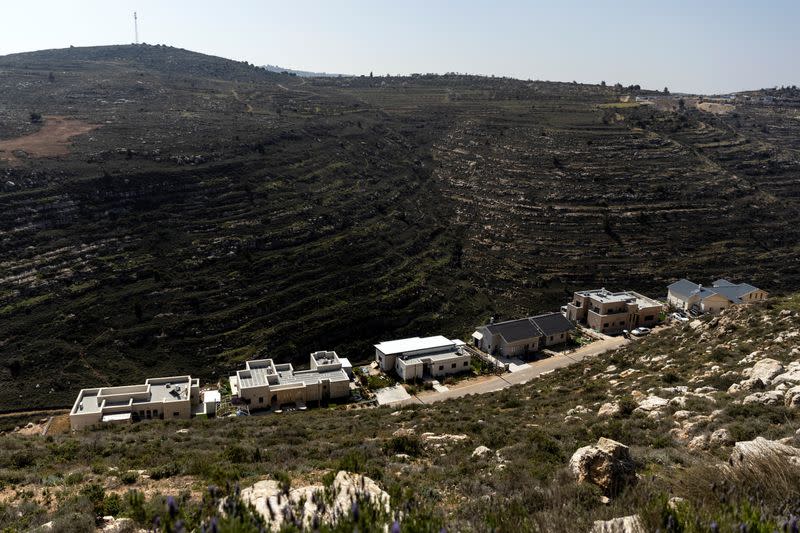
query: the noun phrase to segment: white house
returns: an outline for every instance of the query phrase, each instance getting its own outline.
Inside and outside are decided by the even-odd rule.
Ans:
[[[200,401],[199,381],[188,376],[173,376],[169,377],[147,379],[143,385],[122,386],[81,389],[70,413],[70,423],[73,430],[81,429],[103,423],[129,423],[136,420],[153,419],[187,419],[196,414],[213,414],[217,404],[209,405]]]
[[[229,378],[232,395],[248,404],[251,409],[268,408],[277,408],[284,404],[317,401],[327,401],[333,399],[350,397],[350,378],[335,351],[318,351],[310,355],[310,369],[295,371],[291,364],[275,364],[272,359],[251,360],[246,362],[245,368]]]
[[[547,313],[531,317],[489,324],[479,327],[472,335],[475,346],[487,353],[509,357],[523,355],[537,351],[547,346],[563,343],[569,339],[569,335],[575,328],[571,322],[560,313]]]
[[[705,287],[685,279],[682,279],[668,286],[668,301],[671,306],[687,311],[693,309],[705,313],[716,314],[728,307],[739,304],[765,300],[768,296],[767,292],[746,283],[736,284],[722,278],[713,282],[711,287]]]
[[[457,339],[450,340],[441,335],[423,338],[418,337],[389,341],[385,341],[375,345],[376,354],[375,358],[381,370],[385,372],[394,370],[402,380],[408,380],[420,378],[437,377],[468,371],[470,367],[471,356],[464,348],[464,342]]]

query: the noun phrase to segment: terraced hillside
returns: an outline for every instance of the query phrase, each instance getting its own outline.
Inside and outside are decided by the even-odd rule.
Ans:
[[[619,101],[634,94],[623,88],[462,76],[302,79],[169,47],[143,45],[48,51],[0,57],[0,296],[0,409],[68,405],[80,386],[129,382],[160,374],[188,373],[213,381],[255,355],[304,362],[312,349],[334,349],[358,362],[370,358],[370,343],[396,336],[435,334],[463,335],[486,317],[552,309],[573,289],[599,285],[659,293],[673,277],[748,279],[775,293],[798,286],[798,177],[794,111],[754,105],[720,117],[694,110],[676,113]],[[82,131],[66,141],[53,125],[61,120]]]

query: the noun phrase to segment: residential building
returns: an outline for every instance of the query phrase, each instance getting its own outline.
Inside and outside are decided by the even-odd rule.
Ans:
[[[535,352],[545,347],[566,342],[570,334],[576,327],[560,313],[547,313],[531,317],[489,324],[479,327],[472,335],[474,345],[486,353],[508,357],[520,356]]]
[[[765,300],[768,296],[767,292],[746,283],[736,284],[724,279],[719,279],[713,282],[711,287],[705,287],[685,279],[682,279],[668,286],[668,301],[671,306],[686,311],[694,310],[704,313],[716,314],[728,307],[739,304]]]
[[[70,423],[73,430],[81,429],[103,423],[129,423],[133,421],[148,419],[187,419],[196,414],[209,414],[207,405],[200,400],[199,381],[187,375],[147,379],[143,385],[105,387],[85,389],[81,389],[70,413]]]
[[[637,327],[651,327],[657,324],[664,307],[662,303],[633,291],[612,292],[602,288],[593,290],[576,291],[572,301],[567,305],[566,316],[570,321],[584,324],[596,331],[606,334],[617,334],[625,330],[631,330]]]
[[[441,335],[423,338],[418,337],[389,341],[385,341],[375,345],[376,354],[375,358],[381,370],[387,372],[394,370],[401,379],[405,380],[435,378],[470,370],[471,355],[464,349],[464,342],[457,339],[450,340]]]
[[[233,397],[249,404],[250,409],[277,408],[284,404],[314,402],[323,402],[333,399],[350,397],[350,379],[343,367],[342,362],[335,351],[319,351],[310,354],[310,369],[295,371],[291,364],[275,364],[272,359],[264,359],[247,361],[244,368],[229,378]]]

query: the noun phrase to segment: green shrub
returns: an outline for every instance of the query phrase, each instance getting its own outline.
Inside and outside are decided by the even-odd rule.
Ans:
[[[384,444],[384,449],[387,453],[394,454],[406,454],[410,456],[418,456],[422,451],[422,444],[420,439],[415,435],[401,435],[393,437]]]
[[[132,470],[128,470],[124,472],[119,476],[121,482],[128,485],[133,484],[137,481],[139,476],[138,472]]]

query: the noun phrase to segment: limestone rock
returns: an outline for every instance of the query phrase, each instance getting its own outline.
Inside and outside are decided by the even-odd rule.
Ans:
[[[795,386],[785,391],[784,396],[784,402],[787,407],[796,408],[800,407],[800,386]]]
[[[733,439],[730,434],[728,430],[724,428],[721,428],[714,431],[711,435],[709,439],[709,444],[712,446],[727,446],[733,444]]]
[[[645,529],[638,515],[632,515],[630,516],[620,517],[605,521],[595,521],[592,528],[591,533],[646,533]]]
[[[743,401],[744,404],[750,404],[759,403],[765,405],[781,405],[784,401],[784,395],[779,391],[769,391],[765,392],[756,392],[745,397]]]
[[[766,358],[759,361],[751,368],[744,371],[743,375],[751,379],[760,379],[765,385],[769,385],[773,379],[784,371],[783,365],[777,360],[769,358]]]
[[[597,416],[603,418],[617,416],[621,411],[620,405],[616,402],[612,403],[610,402],[602,404],[598,411]]]
[[[739,466],[746,465],[758,460],[772,456],[784,458],[795,465],[800,466],[800,449],[775,441],[771,441],[762,437],[758,437],[750,441],[741,441],[736,443],[730,457],[729,462],[732,466]]]
[[[104,516],[97,530],[107,533],[119,533],[125,531],[132,531],[134,528],[134,524],[131,518],[116,518],[112,516]]]
[[[481,445],[476,448],[472,453],[472,457],[484,457],[491,453],[491,449],[485,446]]]
[[[635,465],[630,455],[628,447],[616,441],[601,437],[595,445],[584,446],[575,452],[569,462],[570,470],[579,482],[589,482],[599,486],[608,494],[612,495],[617,493],[626,486],[636,482]]]
[[[656,396],[652,395],[640,401],[638,406],[633,413],[650,415],[652,413],[657,412],[667,407],[669,403],[669,400]]]
[[[336,524],[337,517],[347,515],[351,510],[352,504],[358,496],[362,496],[383,507],[387,513],[390,512],[390,496],[370,477],[339,470],[328,492],[332,503],[326,506],[320,497],[326,490],[322,485],[310,485],[290,490],[288,494],[283,493],[278,482],[274,480],[261,480],[241,491],[241,497],[244,502],[252,504],[257,512],[264,518],[268,527],[279,530],[290,508],[295,512],[300,514],[299,519],[308,529],[315,515],[325,523]],[[303,507],[299,507],[302,501]]]
[[[795,361],[788,364],[785,372],[776,376],[771,382],[776,385],[781,383],[796,384],[800,384],[800,361]]]

